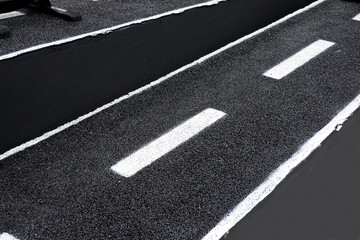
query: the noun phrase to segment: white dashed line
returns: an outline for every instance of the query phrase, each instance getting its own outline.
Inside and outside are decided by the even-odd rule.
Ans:
[[[0,14],[0,20],[11,18],[25,15],[24,13],[17,11],[13,11],[11,12]]]
[[[335,43],[323,40],[319,40],[306,47],[294,55],[290,57],[274,67],[263,74],[265,76],[276,79],[280,79],[286,76],[309,61],[317,56],[335,44]]]
[[[353,20],[360,21],[360,14],[357,15],[353,18]]]
[[[276,170],[272,172],[270,176],[251,193],[242,201],[218,223],[202,240],[218,240],[238,222],[248,214],[253,208],[270,194],[280,182],[284,180],[287,175],[310,155],[336,128],[338,126],[344,123],[350,115],[358,109],[360,105],[360,95],[359,95],[351,102],[339,113],[323,128],[318,132],[303,145],[299,149],[292,157],[279,166]]]
[[[226,115],[225,113],[215,109],[209,108],[200,113],[181,124],[167,133],[156,139],[140,149],[129,156],[120,161],[115,165],[111,167],[111,169],[122,176],[126,177],[130,177],[134,175],[139,171],[174,149],[217,121]]]
[[[2,233],[0,236],[0,240],[18,240],[18,239],[7,233]]]

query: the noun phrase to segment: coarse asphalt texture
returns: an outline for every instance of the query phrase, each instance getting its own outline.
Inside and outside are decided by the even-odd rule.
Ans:
[[[0,203],[2,215],[0,229],[21,239],[199,239],[214,227],[223,217],[305,142],[324,126],[345,106],[359,94],[360,84],[360,43],[358,39],[360,32],[360,23],[350,19],[360,12],[360,4],[330,0],[324,3],[173,77],[159,85],[124,101],[34,146],[3,160],[0,169]],[[115,163],[189,118],[209,107],[225,112],[227,116],[130,178],[124,178],[109,170]],[[333,41],[336,45],[282,79],[276,80],[261,75],[267,70],[318,39]]]

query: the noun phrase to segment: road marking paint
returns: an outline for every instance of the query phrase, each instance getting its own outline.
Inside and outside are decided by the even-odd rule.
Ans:
[[[198,134],[206,128],[210,126],[227,114],[216,109],[208,108],[195,116],[184,122],[160,137],[156,139],[127,157],[119,161],[118,163],[111,167],[112,170],[124,177],[131,177],[144,168],[185,142]]]
[[[108,108],[134,96],[148,90],[157,85],[158,85],[174,76],[215,56],[239,44],[264,32],[269,29],[282,23],[293,17],[313,8],[326,1],[327,0],[319,0],[312,3],[304,8],[300,9],[295,12],[284,17],[258,30],[235,41],[228,44],[221,48],[198,59],[148,84],[127,94],[116,99],[111,102],[104,105],[72,121],[60,126],[52,131],[47,132],[40,136],[31,140],[11,149],[0,155],[0,161],[12,155],[24,150],[29,147],[33,146],[42,141],[60,132],[61,132],[70,127],[76,125],[84,120],[89,118],[99,113]],[[17,54],[13,55],[6,55],[0,56],[0,60],[16,56]]]
[[[353,18],[353,20],[360,21],[360,14],[357,15]]]
[[[269,70],[263,74],[265,76],[276,79],[280,79],[286,76],[292,72],[320,54],[335,44],[335,43],[323,40],[317,40],[317,41],[311,44],[295,54],[274,67]]]
[[[2,233],[0,236],[0,240],[18,240],[18,239],[11,235],[7,233]]]
[[[238,222],[242,219],[259,203],[272,192],[279,183],[297,166],[303,161],[335,130],[337,126],[342,125],[352,113],[358,109],[360,105],[360,95],[359,95],[352,101],[339,113],[323,128],[301,146],[297,152],[293,154],[291,158],[279,166],[276,170],[271,173],[269,177],[252,192],[222,219],[207,235],[202,238],[202,240],[218,240]]]
[[[7,19],[7,18],[11,18],[25,15],[24,13],[17,11],[11,11],[13,12],[4,13],[0,14],[0,20]]]

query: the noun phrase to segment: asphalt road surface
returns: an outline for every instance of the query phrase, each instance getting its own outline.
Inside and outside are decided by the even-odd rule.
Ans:
[[[0,74],[2,78],[0,82],[0,152],[4,152],[37,137],[124,95],[196,60],[243,36],[253,32],[310,3],[313,0],[274,0],[270,2],[265,0],[255,1],[224,1],[218,4],[188,9],[180,14],[173,14],[139,24],[129,23],[129,27],[122,27],[108,34],[109,29],[100,29],[101,34],[93,37],[93,32],[84,34],[88,37],[72,41],[85,36],[80,34],[84,30],[80,23],[76,28],[79,35],[61,40],[55,44],[46,40],[55,36],[52,31],[59,28],[38,28],[38,25],[49,21],[46,15],[37,13],[38,21],[28,21],[28,29],[20,29],[27,37],[32,36],[45,44],[20,50],[22,54],[13,57],[20,52],[14,52],[0,56]],[[1,47],[5,49],[24,39],[12,34]],[[108,21],[105,15],[96,19],[100,21]],[[14,17],[2,21],[15,21],[19,18]],[[152,2],[147,2],[143,7],[150,7]],[[107,2],[101,1],[104,6],[110,7]],[[63,24],[72,24],[61,20]],[[26,22],[27,16],[22,16]],[[85,7],[82,11],[89,10]]]
[[[215,55],[159,83],[148,86],[95,115],[80,122],[55,135],[4,159],[0,163],[1,184],[0,195],[1,212],[0,231],[21,239],[199,239],[205,236],[209,239],[220,238],[223,228],[216,227],[258,187],[268,182],[269,176],[296,154],[301,146],[311,139],[339,114],[343,117],[343,108],[348,115],[359,106],[360,67],[360,22],[353,19],[360,11],[360,4],[330,0],[291,18],[245,41],[241,41]]]

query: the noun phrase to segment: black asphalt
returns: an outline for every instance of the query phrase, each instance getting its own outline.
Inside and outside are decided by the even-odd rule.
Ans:
[[[282,240],[291,239],[295,240],[299,239],[359,239],[360,235],[359,223],[360,219],[360,180],[360,150],[358,146],[360,141],[360,109],[345,123],[341,131],[333,133],[306,161],[290,174],[286,181],[282,182],[273,193],[233,228],[227,236],[225,240],[247,239],[251,240],[260,239],[275,239]]]
[[[342,108],[359,94],[360,84],[360,44],[358,40],[360,24],[350,19],[360,11],[360,4],[329,0],[317,7],[230,49],[186,71],[151,89],[124,101],[81,123],[1,162],[1,184],[0,197],[2,217],[0,223],[0,229],[21,239],[199,239],[217,224],[223,216],[264,180],[269,173],[290,157],[298,147],[330,121]],[[228,116],[127,180],[110,171],[110,166],[158,136],[208,107],[224,111]],[[266,70],[318,39],[333,41],[336,45],[283,79],[276,80],[261,76]]]
[[[106,28],[155,15],[185,7],[201,3],[208,2],[207,0],[169,0],[165,1],[157,0],[151,0],[143,1],[139,0],[127,1],[117,1],[101,0],[97,1],[87,0],[78,0],[74,1],[64,0],[51,0],[54,6],[63,8],[79,12],[82,16],[83,20],[78,22],[68,22],[59,18],[37,12],[33,10],[25,9],[18,9],[26,14],[26,16],[12,18],[0,21],[1,25],[5,25],[11,29],[12,37],[0,40],[0,55],[2,55],[34,46],[39,44],[46,43]]]

